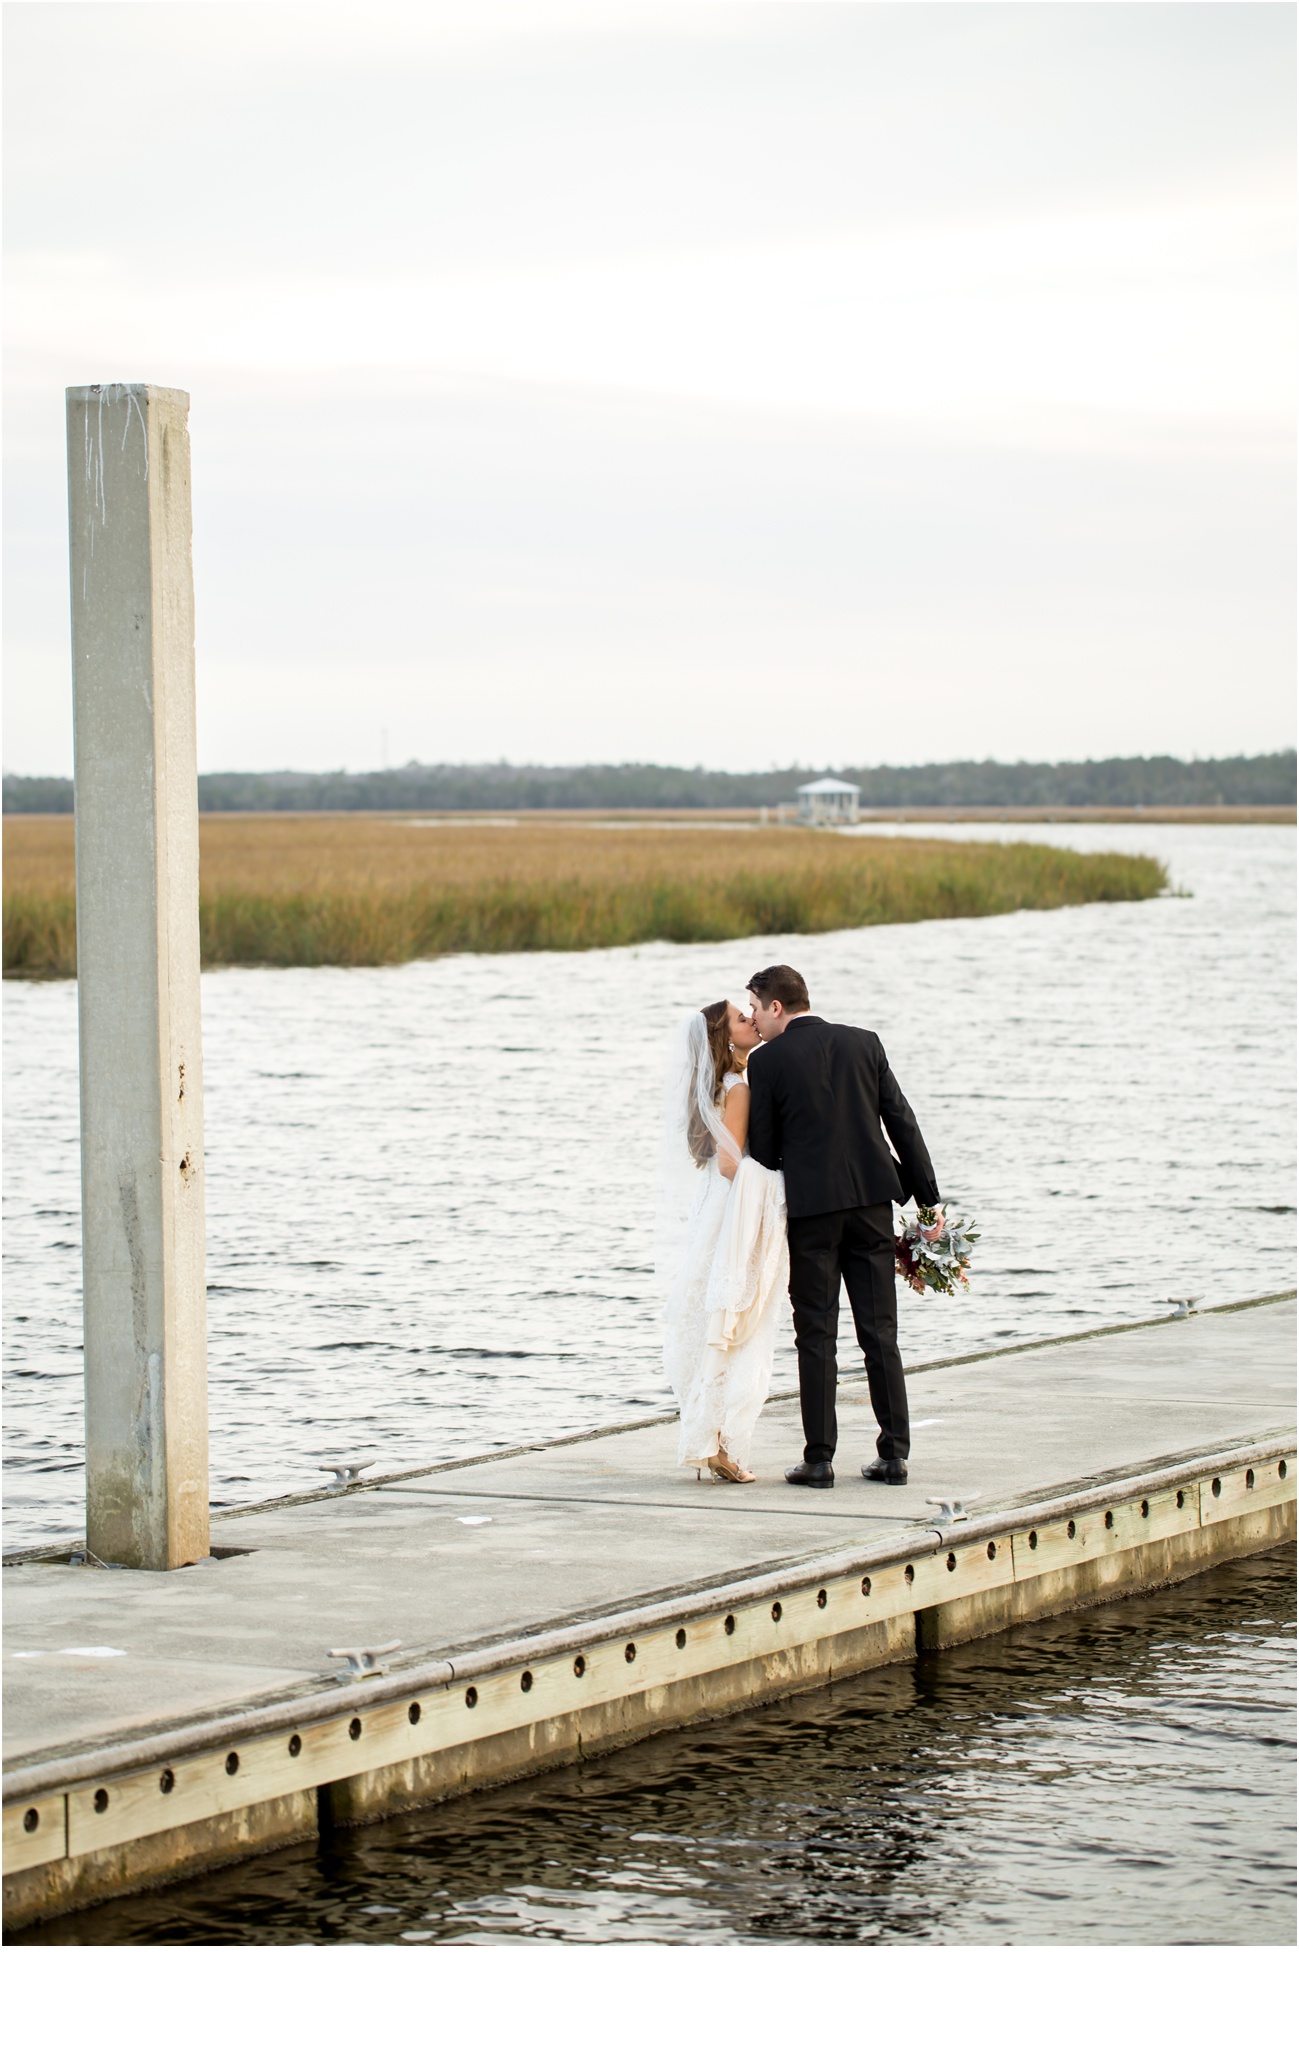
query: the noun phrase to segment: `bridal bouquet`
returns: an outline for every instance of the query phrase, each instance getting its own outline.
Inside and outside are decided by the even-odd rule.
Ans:
[[[896,1271],[918,1295],[929,1291],[953,1296],[958,1284],[968,1290],[970,1255],[980,1233],[964,1220],[948,1221],[943,1209],[917,1204],[916,1219],[905,1221],[902,1232],[895,1240]]]

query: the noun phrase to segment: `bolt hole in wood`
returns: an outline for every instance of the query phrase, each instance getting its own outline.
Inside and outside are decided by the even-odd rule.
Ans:
[[[1176,1506],[1179,1511],[1185,1507],[1185,1493],[1183,1489],[1178,1489],[1176,1496]]]
[[[1140,1504],[1140,1514],[1143,1519],[1148,1518],[1150,1510],[1148,1499],[1143,1499]]]
[[[170,1794],[175,1786],[175,1774],[171,1768],[165,1768],[160,1775],[159,1784],[160,1792],[165,1795]]]
[[[412,1702],[408,1707],[408,1722],[412,1725],[417,1725],[421,1718],[422,1710],[420,1702]]]
[[[233,1776],[238,1772],[240,1765],[240,1759],[237,1752],[232,1751],[225,1758],[225,1770],[228,1775]]]
[[[863,1597],[870,1597],[872,1583],[870,1577],[866,1575],[861,1582],[861,1592]]]
[[[817,1591],[816,1602],[818,1609],[824,1609],[827,1604],[828,1597],[826,1589],[822,1588]]]
[[[533,1675],[530,1670],[526,1670],[521,1674],[520,1684],[521,1690],[525,1693],[529,1692],[532,1688],[533,1682]]]
[[[1107,1530],[1113,1530],[1114,1522],[1113,1512],[1107,1510],[1104,1519],[1104,1525]]]
[[[676,1630],[675,1641],[677,1649],[682,1649],[686,1646],[687,1640],[687,1634],[684,1628]]]
[[[29,1833],[35,1832],[39,1824],[39,1810],[33,1807],[26,1810],[23,1822],[24,1830]]]
[[[909,1586],[914,1584],[915,1574],[914,1567],[909,1564],[905,1568],[904,1576],[906,1584]]]
[[[725,1617],[724,1624],[724,1631],[727,1636],[733,1635],[735,1631],[735,1618],[733,1614],[729,1614]]]
[[[107,1810],[109,1803],[109,1795],[106,1789],[100,1788],[94,1793],[93,1804],[95,1812],[101,1814]]]
[[[997,1554],[997,1547],[995,1541],[990,1541],[987,1546],[986,1554],[989,1560],[994,1560]]]
[[[634,1642],[630,1642],[625,1647],[624,1653],[625,1661],[629,1664],[635,1661],[636,1655],[636,1646]]]
[[[471,1686],[467,1688],[465,1695],[465,1704],[467,1708],[475,1708],[478,1702],[478,1693],[475,1687]]]
[[[300,1754],[302,1749],[302,1737],[296,1733],[290,1738],[287,1746],[289,1755],[293,1758],[297,1758]]]
[[[955,1552],[948,1552],[946,1560],[946,1567],[949,1572],[954,1572],[957,1567],[957,1560]]]
[[[587,1667],[585,1657],[579,1654],[574,1660],[574,1675],[579,1679],[584,1676]]]
[[[1246,1490],[1253,1490],[1255,1483],[1255,1474],[1253,1469],[1247,1469],[1245,1477]]]
[[[1028,1537],[1028,1545],[1031,1550],[1035,1550],[1038,1546],[1038,1536],[1036,1530],[1030,1530]]]
[[[773,1622],[780,1622],[783,1610],[780,1602],[777,1601],[772,1604],[771,1615]]]
[[[1211,1489],[1212,1494],[1215,1499],[1221,1497],[1222,1485],[1221,1478],[1215,1477],[1212,1482]]]
[[[1071,1540],[1075,1538],[1076,1534],[1076,1525],[1075,1521],[1071,1519],[1067,1524],[1067,1537]]]
[[[1287,1477],[1288,1468],[1287,1461],[1283,1459],[1278,1463],[1278,1477],[1283,1480]]]
[[[358,1718],[354,1718],[350,1721],[348,1731],[349,1737],[352,1741],[356,1741],[360,1739],[362,1732],[362,1721]]]

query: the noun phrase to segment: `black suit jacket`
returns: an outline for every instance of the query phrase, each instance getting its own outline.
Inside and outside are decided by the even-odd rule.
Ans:
[[[916,1119],[893,1075],[880,1039],[872,1032],[807,1016],[793,1018],[779,1037],[750,1054],[746,1076],[752,1093],[748,1148],[763,1167],[784,1171],[788,1214],[793,1218],[914,1198],[930,1206],[940,1200],[932,1165]],[[885,1128],[896,1152],[896,1159],[884,1137]]]

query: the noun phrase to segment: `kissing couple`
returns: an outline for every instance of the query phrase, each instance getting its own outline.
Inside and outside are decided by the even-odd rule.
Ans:
[[[680,1409],[679,1463],[739,1484],[756,1478],[747,1465],[752,1435],[769,1389],[782,1294],[787,1281],[797,1351],[804,1444],[803,1460],[784,1473],[789,1484],[832,1488],[836,1445],[836,1345],[841,1283],[847,1290],[878,1429],[875,1460],[861,1467],[865,1479],[905,1485],[910,1444],[907,1395],[897,1340],[893,1205],[912,1197],[935,1209],[941,1201],[926,1144],[876,1034],[813,1015],[805,981],[791,966],[762,969],[747,983],[751,1008],[724,999],[688,1016],[678,1029],[666,1081],[658,1179],[656,1261],[664,1303],[664,1364]]]

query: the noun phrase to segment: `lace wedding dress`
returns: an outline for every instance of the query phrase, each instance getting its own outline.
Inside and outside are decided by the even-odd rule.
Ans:
[[[712,1063],[702,1016],[687,1020],[676,1047],[666,1095],[659,1186],[657,1253],[664,1300],[664,1365],[680,1408],[678,1463],[701,1467],[718,1452],[746,1465],[755,1424],[768,1395],[776,1340],[786,1299],[788,1260],[783,1177],[738,1151],[711,1093]],[[733,1181],[720,1174],[718,1156],[728,1151],[739,1160]],[[694,1106],[696,1150],[713,1149],[701,1166],[692,1152],[687,1131]],[[732,1073],[724,1078],[723,1097],[744,1078]]]

